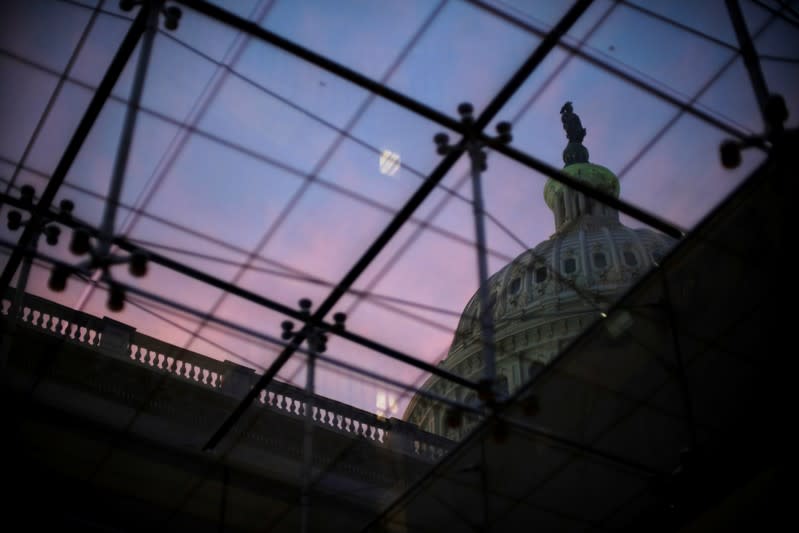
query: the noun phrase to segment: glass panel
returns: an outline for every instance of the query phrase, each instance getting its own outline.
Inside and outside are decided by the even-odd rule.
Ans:
[[[640,76],[653,81],[681,95],[690,95],[695,93],[705,81],[707,72],[714,68],[729,56],[729,51],[720,45],[648,16],[622,4],[608,18],[587,43],[590,48],[610,59],[617,65],[621,65]],[[698,70],[694,65],[703,65]],[[637,28],[632,33],[629,28]],[[667,41],[670,46],[663,46]]]
[[[398,52],[411,38],[425,19],[436,8],[433,2],[404,2],[387,4],[364,1],[347,1],[334,4],[323,2],[309,3],[277,2],[265,24],[266,28],[369,77],[379,79],[396,56]],[[358,39],[348,38],[357,34]]]
[[[692,228],[714,207],[726,197],[763,159],[763,153],[756,149],[744,151],[742,165],[731,171],[721,166],[718,154],[719,146],[728,136],[692,117],[684,116],[665,132],[658,144],[644,154],[630,169],[628,179],[622,180],[622,197],[652,212],[679,222],[682,227]]]
[[[63,413],[159,445],[147,458],[132,453],[141,440],[92,438],[70,427],[70,437],[93,443],[62,463],[81,480],[91,471],[98,490],[160,497],[177,506],[175,525],[193,512],[208,524],[218,521],[221,493],[232,503],[220,528],[300,530],[306,407],[307,342],[293,355],[214,451],[226,461],[221,473],[194,462],[194,454],[161,460],[162,448],[199,451],[285,348],[283,304],[295,310],[301,297],[322,304],[442,160],[431,139],[445,128],[291,55],[184,8],[179,30],[158,33],[117,216],[117,233],[151,253],[146,277],[132,277],[126,252],[115,250],[105,278],[99,269],[69,278],[64,292],[50,291],[51,259],[86,265],[68,251],[72,231],[65,228],[55,246],[41,240],[26,289],[40,322],[34,349],[62,342],[50,355],[57,364],[23,375],[36,384],[36,410],[51,402]],[[674,342],[650,268],[668,269],[674,240],[491,150],[482,177],[490,300],[480,302],[470,160],[460,159],[327,313],[345,312],[347,333],[329,332],[316,368],[312,417],[311,528],[338,511],[344,530],[361,530],[396,500],[386,519],[416,529],[524,528],[529,520],[567,531],[592,521],[609,524],[608,514],[642,491],[636,467],[672,473],[688,436],[672,363]],[[731,172],[720,167],[718,148],[737,129],[745,134],[763,129],[746,73],[727,43],[736,42],[721,5],[693,7],[657,1],[646,8],[711,35],[699,36],[628,3],[598,0],[565,38],[589,57],[573,57],[560,46],[549,55],[495,119],[513,122],[513,147],[560,169],[564,149],[563,104],[571,100],[586,130],[591,164],[572,174],[594,186],[621,187],[620,198],[692,232],[766,156],[755,148],[744,152],[743,165]],[[569,7],[569,3],[251,2],[218,4],[449,115],[466,99],[483,108]],[[41,194],[131,21],[110,1],[99,16],[26,161],[20,160],[91,11],[68,1],[13,8],[0,47],[0,71],[13,82],[0,88],[0,111],[14,129],[0,135],[0,186],[14,196],[28,183]],[[75,201],[75,217],[96,228],[102,219],[136,58],[135,53],[54,199]],[[704,315],[679,336],[696,401],[697,443],[713,442],[719,397],[704,384],[727,354],[705,355],[710,344],[735,352],[745,329],[709,310],[719,298],[701,298],[686,284],[680,312]],[[745,5],[771,90],[784,93],[791,111],[796,105],[794,30],[756,6]],[[485,396],[473,385],[488,377],[480,311],[493,318],[497,413],[486,420]],[[127,483],[154,469],[152,456],[171,482],[137,491]],[[654,95],[647,84],[707,113],[723,124],[715,126]],[[92,343],[58,330],[58,314],[76,316]],[[751,373],[744,357],[729,372],[729,391],[740,390]],[[1,226],[0,261],[4,266],[21,231]],[[123,312],[108,309],[112,282],[130,285]],[[711,343],[691,326],[717,323],[728,333]],[[618,298],[634,286],[653,289],[619,307]],[[56,436],[23,447],[48,459],[62,456],[37,451]],[[458,503],[458,520],[430,493]],[[729,295],[706,268],[714,278],[698,288]],[[437,367],[436,373],[401,360],[404,355]],[[611,454],[597,463],[580,445]],[[594,498],[583,490],[589,477],[602,492]],[[724,250],[752,249],[733,238]],[[168,268],[156,254],[180,263]],[[432,468],[453,449],[451,461]]]
[[[537,37],[488,14],[477,7],[461,2],[447,3],[427,31],[420,39],[388,82],[391,87],[447,114],[456,115],[456,108],[459,102],[471,102],[477,115],[484,108],[534,50],[539,41]],[[456,88],[454,94],[447,88]],[[448,56],[455,58],[447,61]]]
[[[32,0],[24,2],[12,2],[4,6],[2,21],[0,21],[0,49],[22,57],[52,69],[60,71],[65,68],[90,18],[91,10],[64,2],[50,2],[43,0]],[[16,77],[3,75],[5,81]]]
[[[8,124],[14,124],[13,128],[5,127],[0,134],[0,155],[10,161],[16,162],[20,160],[41,116],[45,109],[56,84],[56,79],[38,70],[5,55],[0,55],[0,75],[5,80],[16,80],[13,84],[5,82],[0,89],[0,112],[6,119]]]

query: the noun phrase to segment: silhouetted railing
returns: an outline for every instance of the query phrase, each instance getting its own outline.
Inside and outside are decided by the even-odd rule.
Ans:
[[[14,325],[39,331],[42,335],[51,335],[105,355],[147,367],[235,397],[243,396],[255,383],[257,376],[252,369],[227,361],[223,362],[179,347],[138,332],[130,326],[105,317],[101,319],[30,294],[25,294]],[[409,423],[396,419],[386,419],[346,404],[320,396],[314,396],[312,418],[315,424],[336,432],[366,439],[379,446],[384,446],[429,460],[436,460],[445,454],[454,444],[447,439],[428,433]],[[285,383],[274,381],[260,394],[258,403],[264,407],[300,419],[304,418],[306,406],[304,389]],[[4,319],[9,320],[15,294],[14,289],[9,289],[0,302],[0,313]]]
[[[225,372],[225,364],[219,361],[197,353],[190,351],[138,332],[133,332],[130,336],[129,345],[127,349],[130,359],[170,374],[214,388],[221,388]]]

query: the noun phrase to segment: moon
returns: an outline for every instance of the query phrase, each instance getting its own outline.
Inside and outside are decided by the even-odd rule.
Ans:
[[[392,176],[396,174],[400,168],[400,155],[387,149],[382,151],[379,161],[379,169],[381,174],[389,176]]]

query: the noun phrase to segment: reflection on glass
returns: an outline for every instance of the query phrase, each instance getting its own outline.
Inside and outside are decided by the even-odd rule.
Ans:
[[[394,417],[398,412],[398,400],[396,394],[389,392],[381,391],[377,391],[376,396],[376,413],[378,417]]]
[[[381,174],[392,176],[396,174],[400,167],[400,155],[387,149],[382,151],[379,162],[379,166]]]

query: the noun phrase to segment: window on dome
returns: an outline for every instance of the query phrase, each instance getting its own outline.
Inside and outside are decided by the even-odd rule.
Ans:
[[[519,293],[521,289],[521,281],[522,281],[520,277],[515,277],[511,282],[509,288],[509,292],[511,295],[515,295]]]
[[[625,263],[629,266],[637,266],[638,264],[638,260],[635,254],[629,250],[625,251],[624,251],[623,255]]]
[[[496,386],[496,391],[504,395],[509,395],[509,384],[508,379],[505,375],[501,375],[497,377]]]
[[[464,404],[468,406],[475,406],[479,405],[479,403],[475,392],[471,392],[467,393],[464,398]]]
[[[593,255],[593,260],[595,268],[606,268],[608,264],[607,262],[607,258],[605,254],[601,252],[595,252]]]
[[[577,267],[575,258],[567,258],[564,262],[564,272],[567,274],[571,274],[575,272],[576,272]]]
[[[538,267],[535,271],[535,279],[536,283],[540,283],[544,282],[547,278],[547,268],[542,266],[543,267]]]

